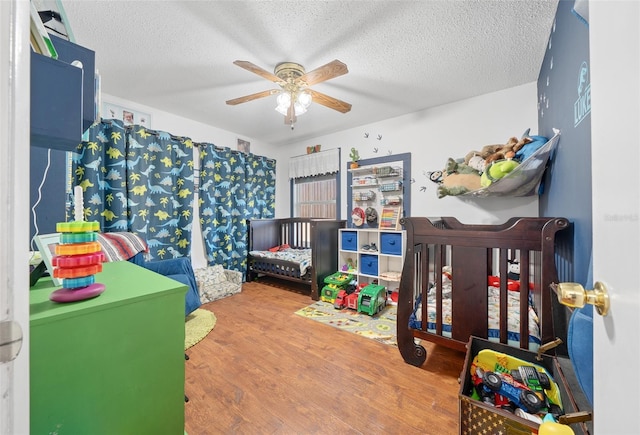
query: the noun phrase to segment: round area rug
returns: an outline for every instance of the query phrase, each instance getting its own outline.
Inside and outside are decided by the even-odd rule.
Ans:
[[[187,316],[185,320],[185,350],[193,346],[205,338],[214,327],[217,320],[213,312],[203,309],[197,309]]]

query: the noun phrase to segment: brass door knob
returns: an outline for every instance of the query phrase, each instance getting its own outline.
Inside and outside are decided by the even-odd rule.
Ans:
[[[606,316],[609,310],[610,304],[607,287],[601,282],[595,282],[593,290],[585,290],[581,284],[569,282],[550,285],[557,294],[558,300],[561,304],[571,307],[582,308],[586,304],[594,305],[598,313],[603,316]]]

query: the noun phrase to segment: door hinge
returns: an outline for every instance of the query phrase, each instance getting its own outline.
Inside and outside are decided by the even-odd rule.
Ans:
[[[19,324],[14,321],[0,321],[0,363],[4,363],[12,361],[17,357],[21,349],[23,338],[22,330]]]

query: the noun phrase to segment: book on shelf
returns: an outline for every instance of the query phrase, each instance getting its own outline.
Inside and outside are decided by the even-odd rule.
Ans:
[[[61,0],[31,0],[31,3],[34,4],[45,27],[48,32],[68,41],[75,43],[76,42],[65,10]]]
[[[31,1],[30,24],[30,37],[32,49],[37,53],[56,59],[59,57],[49,35],[46,30],[35,5]]]

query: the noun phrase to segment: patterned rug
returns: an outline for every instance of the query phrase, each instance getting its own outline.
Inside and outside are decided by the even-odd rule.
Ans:
[[[214,327],[217,320],[214,313],[205,309],[197,309],[187,316],[185,320],[185,350],[193,346],[205,338]]]
[[[379,313],[374,316],[372,316],[349,309],[345,309],[339,310],[335,309],[331,303],[321,301],[317,301],[306,307],[295,312],[295,314],[347,331],[378,341],[385,344],[397,346],[396,331],[397,307],[392,305],[388,305]]]

